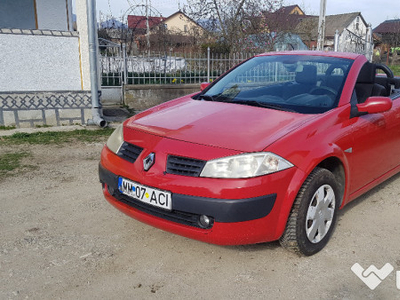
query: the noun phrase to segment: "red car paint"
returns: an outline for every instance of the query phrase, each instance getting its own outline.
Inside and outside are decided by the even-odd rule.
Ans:
[[[103,190],[106,199],[119,210],[140,221],[164,230],[202,241],[224,245],[259,243],[279,239],[283,232],[296,195],[309,174],[322,162],[332,160],[340,162],[344,173],[344,189],[341,207],[391,176],[400,171],[400,159],[397,154],[400,150],[400,92],[391,96],[392,107],[380,112],[351,117],[352,106],[351,99],[358,75],[366,60],[364,56],[355,54],[306,52],[264,54],[267,55],[286,55],[338,57],[353,60],[337,106],[321,114],[306,114],[227,103],[195,100],[189,95],[152,108],[125,121],[123,134],[124,140],[143,149],[135,163],[129,163],[105,147],[102,152],[100,166],[111,173],[145,185],[183,195],[209,198],[237,200],[276,194],[276,200],[270,213],[266,217],[240,222],[214,222],[211,229],[203,229],[177,223],[142,211],[119,201],[110,194],[104,181]],[[273,174],[243,179],[225,179],[181,176],[166,173],[167,155],[174,155],[193,158],[206,161],[234,155],[262,151],[272,152],[292,163],[293,167]],[[149,171],[144,171],[142,161],[152,152],[156,154],[156,161]]]

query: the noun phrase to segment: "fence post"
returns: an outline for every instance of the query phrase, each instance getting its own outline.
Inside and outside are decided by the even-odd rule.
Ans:
[[[337,52],[338,52],[339,46],[339,32],[340,31],[336,30],[334,40],[334,51]]]
[[[209,84],[210,80],[210,47],[208,47],[207,50],[207,81]]]
[[[127,62],[126,49],[126,45],[124,42],[122,45],[122,60],[123,66],[122,73],[123,71],[123,76],[122,81],[123,79],[123,85],[126,85],[127,83]]]
[[[372,30],[372,26],[370,23],[367,28],[366,37],[366,48],[365,46],[366,51],[365,55],[370,62],[372,62],[373,56],[373,47]]]

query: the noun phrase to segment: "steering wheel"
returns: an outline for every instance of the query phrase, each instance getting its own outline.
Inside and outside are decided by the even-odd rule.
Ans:
[[[387,66],[383,64],[376,64],[376,69],[382,70],[386,75],[389,78],[394,78],[394,75],[391,69]]]
[[[309,94],[314,95],[324,95],[329,94],[335,97],[336,97],[337,93],[334,89],[326,86],[319,86],[312,88],[309,93]],[[326,93],[327,92],[329,93]]]

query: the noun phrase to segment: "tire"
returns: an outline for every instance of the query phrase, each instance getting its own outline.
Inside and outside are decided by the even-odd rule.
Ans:
[[[339,189],[334,175],[326,169],[320,168],[316,168],[310,174],[303,184],[294,202],[284,233],[280,239],[280,243],[284,248],[302,255],[309,256],[318,252],[324,248],[328,242],[334,229],[336,221],[338,208],[340,204],[339,193]]]

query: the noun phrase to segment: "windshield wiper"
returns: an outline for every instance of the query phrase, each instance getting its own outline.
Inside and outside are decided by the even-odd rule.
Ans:
[[[284,111],[292,112],[296,112],[296,111],[286,107],[276,104],[266,103],[254,100],[233,100],[235,101],[230,101],[230,103],[242,104],[247,105],[259,107],[267,108]]]
[[[229,102],[232,100],[221,94],[212,95],[208,95],[202,94],[204,95],[200,95],[199,98],[200,99],[208,101],[225,102]]]
[[[297,112],[294,110],[277,104],[273,104],[261,103],[261,105],[262,107],[274,109],[282,111],[293,112]]]
[[[199,99],[209,101],[214,101],[214,97],[209,95],[208,95],[203,94],[199,96]]]

